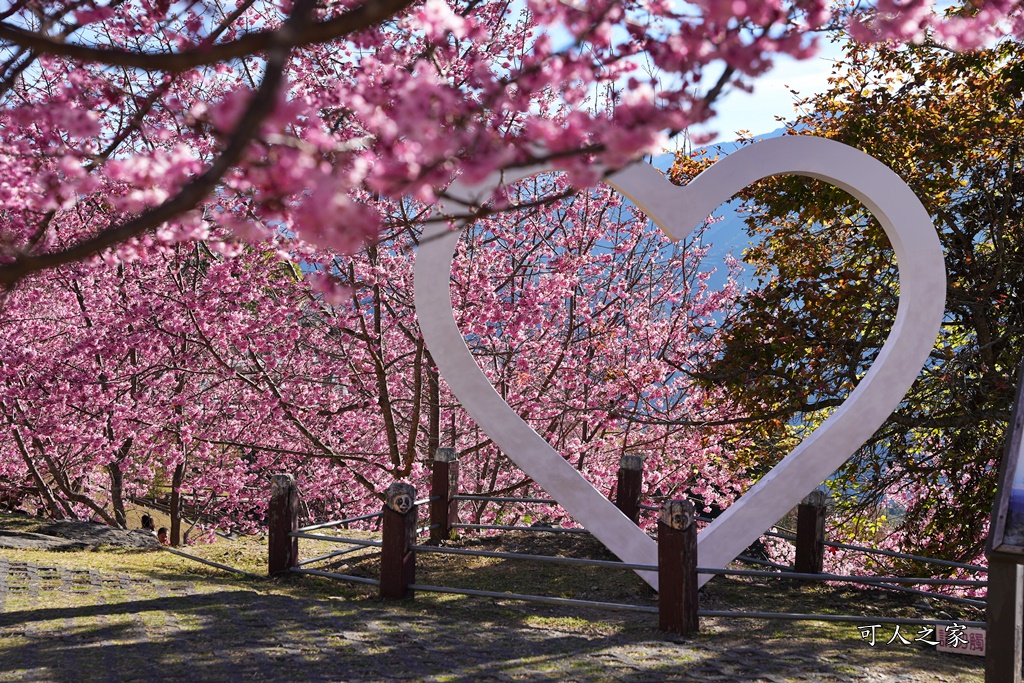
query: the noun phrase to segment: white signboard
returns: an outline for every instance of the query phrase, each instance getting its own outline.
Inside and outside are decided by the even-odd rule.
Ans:
[[[1000,480],[993,509],[990,537],[990,551],[1020,555],[1024,555],[1024,437],[1024,371],[1022,364],[1011,421],[1008,429],[1007,440],[1003,458]]]

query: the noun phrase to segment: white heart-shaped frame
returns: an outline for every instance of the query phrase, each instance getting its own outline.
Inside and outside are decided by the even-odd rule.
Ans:
[[[899,271],[900,294],[895,324],[874,363],[849,397],[826,421],[698,535],[699,564],[704,567],[724,567],[844,463],[868,439],[898,405],[925,362],[939,332],[944,310],[946,281],[942,250],[934,226],[919,200],[897,174],[873,157],[835,141],[807,136],[786,136],[751,144],[723,158],[684,187],[675,186],[649,164],[637,163],[614,174],[606,181],[642,209],[672,240],[683,239],[721,204],[752,183],[771,175],[794,174],[820,179],[841,188],[860,200],[878,219],[895,250]],[[474,420],[501,450],[580,523],[626,563],[657,565],[657,544],[624,515],[507,405],[478,367],[454,319],[450,293],[451,265],[461,231],[450,231],[445,221],[432,221],[426,226],[415,264],[415,304],[421,331],[442,376]],[[533,167],[514,176],[495,177],[473,187],[453,186],[447,194],[471,204],[486,200],[497,186],[551,169]],[[658,578],[656,572],[637,572],[657,590]],[[447,213],[443,203],[435,212],[435,219]],[[701,585],[711,577],[701,574]]]

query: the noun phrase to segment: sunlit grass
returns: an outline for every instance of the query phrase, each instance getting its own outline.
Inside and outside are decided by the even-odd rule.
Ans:
[[[514,600],[419,592],[414,600],[388,604],[377,599],[377,588],[317,577],[292,575],[275,579],[265,578],[267,563],[266,538],[255,536],[231,540],[218,538],[212,543],[199,543],[183,548],[185,552],[252,573],[258,578],[226,572],[161,550],[103,548],[92,551],[58,552],[0,549],[0,558],[47,567],[96,570],[103,578],[122,576],[166,582],[175,593],[181,585],[193,593],[244,591],[296,597],[358,620],[362,608],[385,609],[406,620],[439,616],[472,622],[479,629],[506,628],[597,637],[614,637],[628,634],[642,642],[664,642],[655,615],[526,603]],[[654,606],[657,596],[634,572],[521,560],[420,553],[417,558],[418,583]],[[980,683],[983,677],[974,659],[942,654],[916,646],[885,645],[884,640],[873,648],[860,639],[855,623],[703,618],[700,632],[686,640],[712,648],[757,646],[766,642],[791,646],[794,653],[814,652],[843,668],[848,662],[882,661],[892,670],[955,671],[959,682]],[[702,609],[817,613],[864,614],[864,624],[874,616],[919,616],[914,597],[903,594],[766,579],[713,578],[701,593]],[[492,550],[609,558],[592,540],[518,533],[497,537],[460,539],[454,545]],[[125,599],[126,590],[105,580],[101,588],[85,587],[81,594],[49,586],[35,595],[8,592],[5,611],[86,605],[100,597],[107,604]],[[328,571],[378,578],[379,549],[369,548],[313,565]],[[311,558],[343,547],[329,542],[300,539],[300,558]],[[35,520],[0,518],[1,528],[31,531]],[[192,613],[176,613],[176,628],[191,628]],[[942,606],[964,620],[978,619],[978,613]],[[342,530],[336,533],[349,537],[372,537],[372,533]],[[156,612],[145,615],[153,624],[164,623],[163,614]]]

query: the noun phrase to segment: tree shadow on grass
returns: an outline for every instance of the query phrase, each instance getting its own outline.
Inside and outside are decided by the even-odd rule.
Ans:
[[[453,681],[490,680],[508,669],[553,670],[549,680],[562,680],[556,670],[567,653],[579,654],[604,647],[604,640],[566,634],[540,638],[521,624],[513,624],[515,614],[497,610],[474,610],[476,617],[471,623],[463,609],[458,620],[447,614],[427,613],[417,603],[386,604],[371,600],[335,605],[325,601],[236,590],[196,595],[161,597],[104,604],[19,610],[0,614],[0,676],[21,680],[128,681],[177,681],[266,680],[345,681],[420,680],[438,677]]]
[[[848,680],[852,669],[847,663],[822,661],[799,640],[776,639],[770,648],[760,646],[758,636],[738,645],[744,626],[716,641],[715,636],[670,643],[651,626],[574,634],[570,620],[557,628],[538,627],[538,615],[567,616],[563,609],[513,608],[484,600],[447,602],[431,598],[388,604],[375,599],[327,600],[257,592],[240,588],[200,594],[146,597],[102,604],[40,607],[0,613],[0,680],[37,681],[399,681],[442,680],[463,683],[517,679],[535,681],[665,681],[756,680],[767,674],[786,677],[813,673],[818,681]],[[881,650],[871,653],[878,662],[897,662],[899,652]],[[947,661],[937,660],[929,672],[955,673]],[[922,670],[922,680],[935,680]]]

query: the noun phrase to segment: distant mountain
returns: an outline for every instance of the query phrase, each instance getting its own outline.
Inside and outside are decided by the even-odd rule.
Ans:
[[[715,271],[709,280],[709,285],[714,288],[721,287],[726,281],[728,274],[724,264],[726,256],[730,254],[738,260],[750,243],[742,217],[736,211],[735,204],[731,202],[723,205],[713,214],[724,219],[711,226],[704,234],[703,243],[712,245],[702,263],[701,271]],[[736,150],[742,145],[738,142],[720,142],[696,150],[706,152],[710,154],[724,156]],[[652,165],[666,173],[674,162],[675,154],[665,153],[652,158]],[[770,132],[756,136],[761,139],[780,137],[785,131],[784,127]]]

